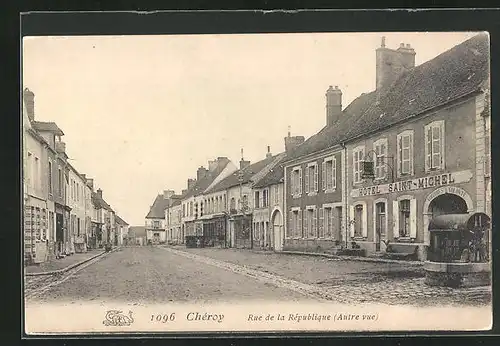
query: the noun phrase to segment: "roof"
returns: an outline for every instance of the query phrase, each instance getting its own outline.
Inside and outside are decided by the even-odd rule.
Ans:
[[[104,201],[97,193],[93,192],[92,191],[91,199],[92,203],[97,207],[105,209],[109,211],[113,211],[113,210],[109,204]]]
[[[268,173],[264,175],[261,179],[254,184],[253,188],[261,188],[276,184],[283,182],[284,174],[284,162],[286,158],[286,154],[282,152],[282,156],[275,166],[270,169]]]
[[[355,99],[349,106],[345,108],[339,121],[322,129],[299,146],[288,156],[287,161],[311,154],[380,130],[423,113],[429,110],[446,104],[479,90],[484,82],[489,79],[489,41],[488,34],[481,33],[430,60],[405,72],[391,85],[385,89],[380,90],[378,100],[376,91],[364,94]]]
[[[240,184],[245,184],[250,182],[253,176],[261,171],[276,159],[276,156],[272,156],[265,159],[252,164],[241,170],[241,169],[236,171],[232,174],[222,180],[211,189],[210,188],[210,192],[216,192],[224,190],[236,186]],[[241,175],[241,180],[239,179]]]
[[[147,215],[146,218],[153,218],[155,219],[160,218],[164,218],[165,216],[165,209],[168,207],[169,199],[165,199],[163,194],[159,194],[156,198]]]
[[[146,237],[146,227],[144,226],[130,226],[129,229],[128,233],[129,237]]]
[[[187,191],[187,192],[183,197],[184,199],[193,196],[197,196],[204,193],[205,191],[214,181],[222,172],[227,166],[230,162],[230,160],[226,158],[220,158],[217,163],[212,170],[208,170],[204,177],[196,181],[193,187]]]
[[[62,136],[64,135],[64,132],[59,128],[55,122],[46,122],[34,121],[33,120],[32,125],[36,130],[41,131],[46,131],[53,132],[55,135]]]
[[[182,201],[179,197],[178,199],[174,199],[171,205],[171,207],[174,207],[180,205]]]
[[[126,225],[125,226],[129,224],[123,220],[120,216],[116,215],[115,216],[115,221],[120,224],[122,225]]]

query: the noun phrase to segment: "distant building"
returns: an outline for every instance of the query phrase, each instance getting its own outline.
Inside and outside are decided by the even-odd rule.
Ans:
[[[116,232],[118,240],[117,241],[117,246],[121,246],[125,245],[127,237],[128,237],[128,231],[129,227],[128,223],[123,220],[122,218],[117,215],[116,216],[115,218],[116,222]]]
[[[175,192],[171,190],[165,190],[163,194],[159,194],[156,198],[148,213],[145,218],[146,238],[146,242],[162,244],[166,242],[166,224],[165,211],[168,207],[169,203],[171,197],[175,195]]]
[[[128,232],[127,245],[131,246],[136,245],[137,245],[141,246],[146,245],[146,227],[142,226],[130,226]]]

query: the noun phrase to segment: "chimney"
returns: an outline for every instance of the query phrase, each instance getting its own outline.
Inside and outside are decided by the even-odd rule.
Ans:
[[[338,86],[334,87],[330,86],[326,92],[326,112],[327,120],[326,122],[327,126],[330,126],[337,122],[340,117],[342,113],[342,93]]]
[[[166,199],[170,199],[175,193],[175,191],[171,190],[164,190],[163,195],[165,200]]]
[[[291,136],[290,130],[289,129],[288,136],[284,138],[285,142],[285,150],[287,153],[291,152],[297,147],[305,141],[305,137],[303,136]]]
[[[102,191],[99,187],[99,189],[97,189],[97,194],[102,200]]]
[[[267,149],[266,158],[268,158],[272,157],[272,153],[270,151],[270,146],[267,146]]]
[[[23,94],[23,100],[25,104],[29,119],[33,122],[35,117],[34,110],[34,93],[27,88],[25,88]]]
[[[187,189],[183,189],[181,192],[182,195],[184,196],[187,192],[188,190]]]
[[[190,189],[195,185],[196,181],[196,179],[190,179],[192,178],[188,179],[187,183],[188,185],[188,189]]]
[[[242,170],[250,165],[250,161],[248,161],[244,160],[243,151],[243,147],[241,150],[240,170]]]
[[[415,57],[416,53],[414,49],[408,44],[401,43],[399,48],[396,50],[386,48],[385,43],[385,37],[382,37],[381,47],[376,50],[376,89],[379,91],[390,86],[402,73],[414,67],[415,67]]]
[[[205,167],[201,166],[200,166],[197,171],[197,179],[198,181],[202,179],[206,176],[207,172],[207,169]]]
[[[208,169],[211,171],[215,170],[215,169],[217,166],[217,161],[215,160],[209,160],[208,163]]]
[[[65,142],[59,141],[55,143],[56,145],[56,151],[59,153],[64,153],[65,155],[66,151],[66,146]]]

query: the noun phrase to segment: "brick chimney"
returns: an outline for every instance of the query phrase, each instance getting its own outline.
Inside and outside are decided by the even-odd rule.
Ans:
[[[34,93],[27,88],[25,88],[23,94],[23,100],[25,104],[28,116],[31,121],[34,121],[35,117],[34,108]]]
[[[408,44],[401,43],[399,48],[397,50],[386,48],[385,43],[385,37],[382,37],[381,46],[376,51],[376,89],[379,91],[390,86],[401,74],[415,67],[415,57],[416,53],[414,49]]]
[[[96,189],[98,190],[96,191],[98,196],[102,199],[102,189],[98,188],[100,189]]]
[[[217,161],[215,160],[209,160],[208,163],[208,170],[213,171],[217,166]]]
[[[270,151],[270,146],[267,146],[267,149],[266,158],[268,158],[272,157],[272,153]]]
[[[326,92],[326,114],[327,120],[326,122],[327,126],[330,126],[337,122],[340,117],[342,113],[342,93],[338,86],[334,87],[330,86]]]
[[[244,160],[243,151],[243,147],[241,150],[240,168],[240,170],[241,170],[249,166],[250,165],[250,161]]]
[[[187,185],[189,190],[190,189],[195,185],[196,181],[196,179],[191,179],[191,178],[187,180]]]
[[[198,181],[202,179],[206,176],[207,172],[208,172],[206,168],[202,166],[200,166],[197,171],[197,179]]]
[[[183,189],[181,192],[182,195],[184,196],[187,192],[188,190],[187,189]]]
[[[289,129],[288,134],[288,136],[284,138],[285,142],[285,150],[287,153],[291,152],[297,147],[305,141],[305,137],[303,136],[291,136],[291,133]]]

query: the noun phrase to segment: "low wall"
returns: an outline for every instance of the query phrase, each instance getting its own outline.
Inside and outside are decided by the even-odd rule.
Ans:
[[[490,263],[453,263],[433,262],[427,261],[424,265],[424,269],[426,273],[425,279],[425,283],[430,286],[463,287],[469,287],[486,286],[491,284],[491,272]]]
[[[285,239],[283,249],[285,251],[290,251],[313,252],[327,252],[335,248],[335,240],[313,239]]]

